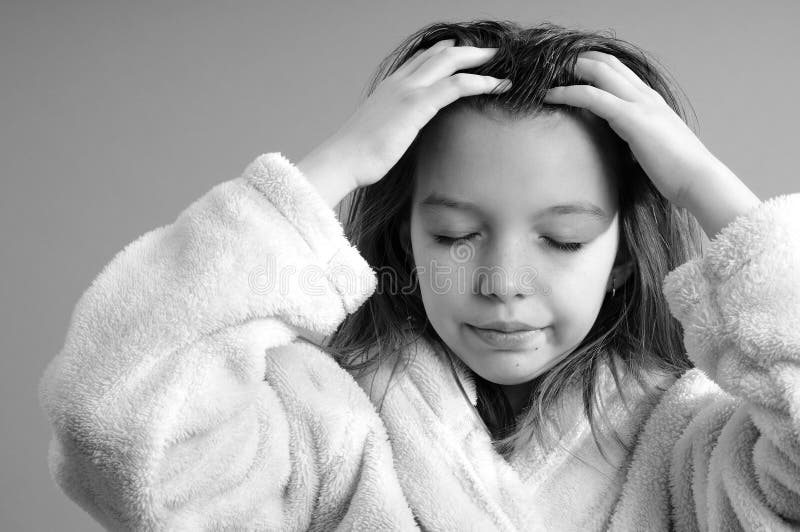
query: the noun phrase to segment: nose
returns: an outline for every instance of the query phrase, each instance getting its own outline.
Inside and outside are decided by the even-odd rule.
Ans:
[[[537,292],[537,283],[539,279],[539,273],[534,264],[531,243],[519,240],[498,244],[488,251],[484,264],[477,269],[476,276],[479,293],[484,296],[506,302],[525,298]]]

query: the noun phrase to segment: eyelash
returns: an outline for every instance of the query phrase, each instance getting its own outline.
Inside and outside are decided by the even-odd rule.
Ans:
[[[583,244],[574,242],[564,243],[556,241],[548,237],[541,237],[544,239],[548,246],[561,251],[573,253],[578,251],[582,248]],[[437,243],[446,244],[452,244],[457,241],[468,241],[477,236],[477,233],[473,233],[460,237],[456,238],[439,235],[434,235],[434,239]]]

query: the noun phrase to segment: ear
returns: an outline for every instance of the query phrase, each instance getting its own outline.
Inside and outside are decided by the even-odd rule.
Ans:
[[[634,267],[632,260],[624,263],[618,264],[613,267],[609,275],[607,291],[612,292],[612,279],[613,281],[613,287],[618,288],[627,281],[633,271]]]
[[[607,291],[612,292],[612,280],[613,278],[614,287],[618,288],[626,282],[634,270],[634,262],[631,258],[625,245],[620,245],[614,264],[608,278],[607,285]]]

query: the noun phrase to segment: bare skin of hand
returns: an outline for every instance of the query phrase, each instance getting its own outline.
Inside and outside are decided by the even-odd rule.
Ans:
[[[739,178],[711,153],[680,117],[672,110],[659,93],[649,86],[615,56],[597,51],[579,53],[575,68],[575,75],[589,84],[554,87],[548,91],[544,102],[584,108],[606,120],[611,128],[627,143],[638,162],[660,192],[673,203],[689,210],[698,220],[711,238],[735,218],[758,205],[760,201]]]
[[[498,48],[483,48],[468,46],[454,46],[455,39],[446,39],[417,52],[395,71],[381,82],[367,99],[336,133],[316,148],[297,165],[321,191],[329,204],[334,205],[351,190],[378,182],[397,163],[421,130],[441,109],[461,97],[508,90],[510,83],[502,86],[503,79],[457,71],[478,66],[493,57]]]

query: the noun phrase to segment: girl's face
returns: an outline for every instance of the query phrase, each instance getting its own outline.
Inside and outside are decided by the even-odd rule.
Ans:
[[[467,366],[488,381],[503,385],[523,384],[546,371],[575,348],[592,328],[608,288],[619,245],[616,186],[609,159],[610,147],[601,130],[587,120],[560,113],[511,122],[459,107],[436,119],[420,147],[410,224],[410,237],[424,307],[434,329]],[[496,322],[520,321],[538,330],[517,344],[504,344],[484,338],[474,328]],[[581,243],[576,251],[556,247],[561,243]],[[457,241],[437,241],[436,237],[465,238]]]

